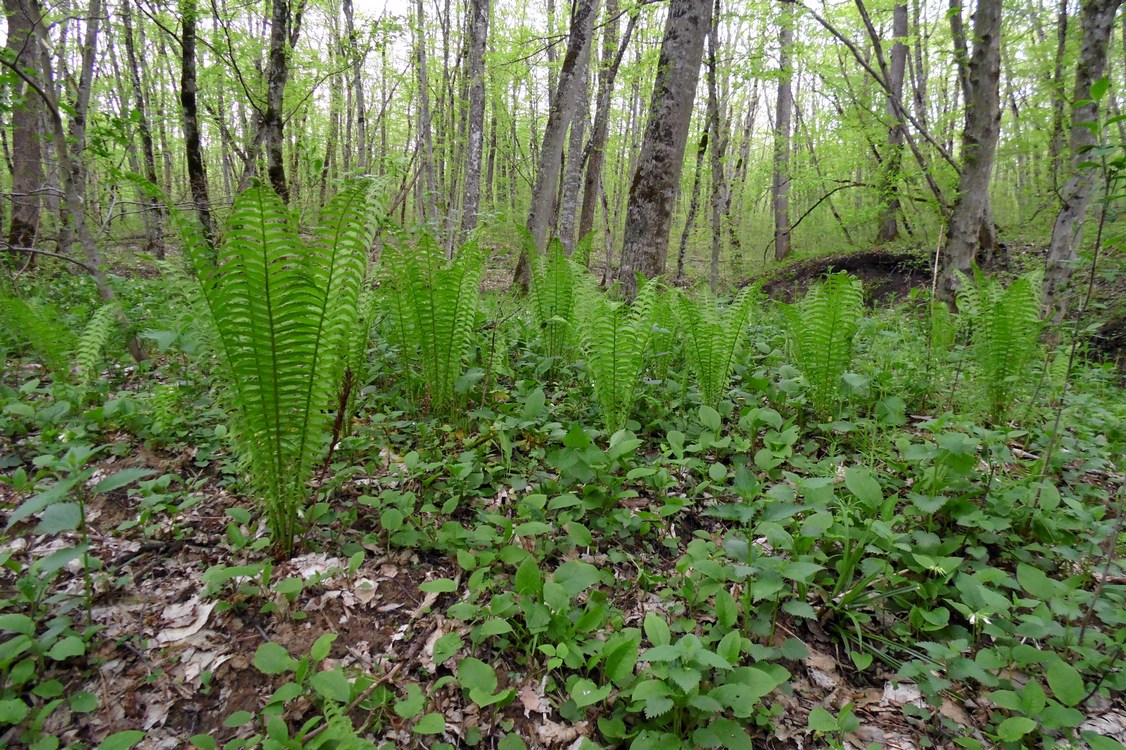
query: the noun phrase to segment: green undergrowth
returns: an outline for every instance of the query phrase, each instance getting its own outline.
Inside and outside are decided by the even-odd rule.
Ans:
[[[1112,370],[1081,358],[1065,393],[1066,352],[1028,332],[1019,297],[1035,278],[996,288],[980,280],[958,314],[916,296],[896,308],[865,310],[856,281],[837,275],[790,308],[744,293],[732,302],[646,287],[632,307],[596,288],[585,270],[556,253],[534,275],[533,302],[475,291],[481,260],[470,247],[449,263],[423,238],[424,255],[398,246],[377,275],[384,285],[366,295],[346,361],[355,381],[339,401],[348,414],[308,503],[298,509],[298,547],[349,560],[349,575],[383,554],[411,549],[434,574],[413,596],[452,623],[430,648],[432,672],[411,662],[389,683],[326,660],[334,644],[328,633],[303,655],[270,643],[245,656],[251,667],[283,685],[255,711],[233,712],[225,727],[192,738],[196,747],[450,747],[455,726],[468,746],[530,747],[520,689],[535,685],[553,723],[586,726],[584,747],[746,748],[765,743],[784,722],[799,723],[809,742],[837,747],[863,721],[855,706],[822,704],[802,677],[815,654],[834,654],[843,684],[856,688],[911,682],[924,698],[896,719],[919,739],[964,747],[1123,747],[1082,724],[1125,688],[1126,590],[1114,551],[1121,538],[1126,402]],[[250,481],[241,469],[212,350],[214,334],[191,310],[200,303],[190,279],[170,268],[167,280],[119,280],[122,300],[157,357],[135,371],[110,360],[96,384],[83,389],[34,366],[37,350],[12,336],[0,399],[1,467],[13,496],[7,534],[38,546],[66,539],[46,558],[6,552],[8,588],[0,602],[0,729],[28,744],[45,741],[45,717],[65,701],[78,716],[99,698],[70,688],[99,666],[89,590],[128,595],[131,581],[110,571],[89,539],[84,507],[108,492],[128,493],[130,517],[108,533],[142,539],[158,534],[192,538],[187,510],[208,501],[203,482],[220,483],[244,501],[223,513],[222,562],[202,572],[201,594],[264,623],[301,618],[310,581],[279,579]],[[96,308],[89,288],[44,281],[36,292],[76,337]],[[158,454],[191,456],[175,470],[144,468],[91,481],[98,458],[131,456],[141,447]],[[981,710],[974,726],[961,726],[942,706],[973,701]],[[1019,350],[1001,347],[996,338],[1010,323],[1028,336]],[[456,726],[470,706],[479,723]]]

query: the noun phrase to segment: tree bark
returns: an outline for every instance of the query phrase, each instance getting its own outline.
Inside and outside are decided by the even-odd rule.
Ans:
[[[11,86],[12,110],[11,114],[12,134],[12,191],[11,195],[12,209],[7,242],[13,247],[34,247],[37,242],[40,224],[40,191],[44,188],[45,180],[42,143],[45,139],[42,126],[44,110],[43,100],[22,80],[14,79]],[[4,0],[4,8],[7,19],[7,49],[10,60],[22,69],[31,69],[37,65],[36,48],[38,41],[41,13],[26,0]]]
[[[615,82],[622,60],[638,18],[637,14],[631,14],[619,46],[617,38],[618,26],[616,18],[618,5],[616,0],[608,0],[607,9],[608,20],[604,34],[601,67],[598,80],[598,90],[596,98],[596,111],[590,140],[587,146],[587,154],[583,188],[583,199],[577,236],[581,238],[593,231],[595,212],[600,200],[600,188],[605,149],[609,132],[611,98]]]
[[[1084,151],[1097,143],[1097,135],[1084,125],[1098,122],[1098,103],[1090,97],[1091,86],[1103,76],[1107,58],[1107,50],[1114,18],[1122,0],[1086,0],[1081,11],[1082,41],[1076,68],[1070,136],[1070,145],[1073,173],[1061,191],[1062,204],[1054,223],[1043,285],[1042,300],[1045,311],[1057,321],[1061,319],[1065,308],[1060,295],[1069,280],[1077,257],[1075,251],[1088,205],[1098,177],[1097,170],[1078,166],[1090,158]]]
[[[717,293],[719,284],[719,270],[723,244],[722,222],[730,204],[730,192],[724,165],[729,134],[724,132],[722,108],[717,80],[719,39],[720,0],[715,0],[707,50],[708,130],[712,142],[711,165],[712,188],[711,201],[711,252],[709,282],[712,293]]]
[[[481,192],[481,174],[484,140],[485,90],[484,73],[484,56],[486,50],[490,11],[490,0],[471,0],[469,9],[468,68],[468,100],[465,187],[465,195],[461,218],[461,232],[467,237],[477,225]],[[495,128],[492,135],[495,142]]]
[[[423,0],[416,0],[415,8],[416,16],[415,26],[416,44],[415,58],[417,81],[419,90],[418,105],[418,130],[422,151],[422,172],[425,178],[420,187],[421,196],[420,209],[424,222],[432,222],[436,232],[438,219],[437,208],[437,190],[434,159],[434,150],[431,129],[431,114],[429,96],[429,80],[427,68],[427,45],[425,31],[426,18]]]
[[[566,156],[563,171],[557,233],[568,256],[572,252],[578,239],[576,235],[576,228],[584,160],[584,138],[589,112],[589,74],[583,76],[570,126]]]
[[[210,246],[214,244],[214,229],[211,215],[205,162],[203,157],[198,113],[197,94],[196,16],[197,10],[196,0],[180,0],[182,56],[181,60],[180,99],[182,112],[188,179],[193,202],[206,240]]]
[[[268,61],[266,76],[266,106],[262,120],[263,132],[266,144],[267,174],[271,186],[284,202],[289,203],[290,193],[286,176],[284,160],[284,95],[288,77],[288,48],[291,17],[289,0],[272,0],[272,7]]]
[[[342,4],[345,23],[345,30],[349,43],[349,56],[351,57],[353,78],[352,83],[357,114],[356,118],[357,168],[361,173],[366,172],[368,165],[368,148],[366,114],[362,75],[362,68],[364,60],[364,51],[359,45],[354,25],[353,5],[352,0],[343,0]]]
[[[957,283],[954,271],[968,272],[981,245],[982,233],[987,223],[992,224],[989,208],[989,190],[1001,119],[999,84],[1000,80],[1001,0],[980,0],[974,18],[974,47],[968,70],[971,97],[968,102],[963,135],[963,161],[958,196],[948,221],[940,293],[944,300],[952,301]]]
[[[883,198],[884,202],[877,242],[892,242],[899,237],[899,229],[897,219],[900,208],[898,193],[904,135],[904,124],[898,114],[896,102],[902,102],[907,54],[908,12],[905,0],[901,0],[893,7],[893,32],[894,42],[890,56],[889,85],[891,89],[887,105],[887,112],[892,121],[889,131],[887,155],[884,159],[883,182]]]
[[[568,47],[559,73],[557,90],[553,96],[540,152],[539,166],[533,190],[528,222],[528,227],[534,238],[537,252],[542,252],[547,244],[556,193],[559,183],[565,136],[585,80],[589,60],[594,21],[597,14],[597,0],[577,0],[571,20]],[[513,281],[523,289],[527,289],[530,282],[530,258],[521,250]]]
[[[711,26],[713,0],[671,0],[655,78],[645,133],[639,152],[637,169],[631,183],[626,211],[625,232],[618,276],[627,299],[636,295],[637,274],[650,278],[661,275],[665,270],[672,210],[680,182],[684,154],[703,54],[704,40]]]
[[[1064,71],[1069,18],[1068,13],[1068,0],[1059,0],[1059,8],[1057,14],[1057,40],[1052,81],[1052,128],[1049,148],[1051,184],[1053,192],[1058,191],[1063,148],[1065,119],[1065,94]]]
[[[684,227],[682,231],[677,254],[676,275],[677,282],[683,279],[687,248],[698,211],[701,182],[705,158],[709,142],[709,128],[705,127],[701,132],[696,151],[695,167],[690,200]]]
[[[132,0],[123,0],[122,9],[122,17],[126,51],[133,91],[134,106],[138,113],[137,127],[141,142],[145,178],[154,188],[159,184],[156,171],[154,142],[149,121],[148,111],[133,34],[131,8]],[[155,253],[157,258],[163,259],[165,252],[163,240],[162,209],[159,200],[154,191],[149,191],[148,206],[148,222],[149,234],[146,241],[146,251]]]
[[[780,48],[780,74],[777,92],[774,143],[772,194],[772,203],[774,219],[774,253],[778,261],[790,253],[789,203],[792,95],[793,4],[791,0],[783,0],[779,34]]]

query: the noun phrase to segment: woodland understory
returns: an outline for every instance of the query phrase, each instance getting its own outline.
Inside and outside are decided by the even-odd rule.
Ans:
[[[0,57],[0,186],[5,194],[0,271],[0,748],[450,749],[1045,748],[1126,749],[1126,220],[1126,119],[1120,114],[1126,31],[1118,0],[809,2],[417,0],[379,8],[337,0],[87,0],[5,0],[6,34]]]

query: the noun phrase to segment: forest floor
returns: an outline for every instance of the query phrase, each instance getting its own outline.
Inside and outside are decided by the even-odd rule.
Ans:
[[[544,571],[578,561],[597,568],[618,628],[650,629],[653,616],[680,629],[715,628],[724,617],[695,595],[739,524],[716,509],[734,490],[723,482],[750,466],[774,499],[845,483],[840,456],[869,447],[863,420],[802,425],[788,470],[747,458],[765,443],[755,436],[737,452],[716,442],[701,469],[672,459],[675,449],[641,449],[634,464],[606,464],[591,476],[616,488],[600,517],[573,515],[587,543],[560,544],[540,559],[541,539],[564,536],[563,526],[512,535],[511,526],[533,526],[522,514],[534,475],[552,487],[568,473],[551,452],[571,439],[564,415],[590,415],[589,390],[554,390],[517,394],[515,384],[475,430],[469,420],[431,423],[395,411],[401,403],[368,403],[319,490],[336,507],[289,559],[276,558],[262,545],[264,529],[246,510],[254,500],[237,493],[237,468],[213,424],[217,414],[208,397],[180,400],[182,436],[208,431],[209,446],[187,438],[155,445],[100,411],[79,428],[51,426],[0,435],[0,507],[11,510],[27,500],[15,474],[48,465],[36,453],[63,452],[65,442],[98,434],[99,453],[85,469],[84,532],[44,533],[32,517],[11,525],[1,546],[3,596],[16,600],[34,563],[86,540],[96,567],[89,578],[72,559],[39,603],[88,602],[71,614],[91,645],[79,659],[40,659],[39,686],[57,680],[67,693],[97,696],[97,708],[70,699],[46,712],[38,731],[61,742],[94,745],[113,732],[144,731],[137,747],[170,750],[204,735],[220,744],[263,731],[272,697],[292,678],[289,669],[264,669],[260,650],[272,642],[300,660],[329,632],[336,638],[316,669],[366,677],[343,703],[366,737],[386,747],[583,748],[604,740],[604,720],[628,697],[615,691],[579,711],[533,647],[503,629],[483,636],[481,619],[453,610],[480,601],[480,585],[467,583],[501,556],[533,553]],[[966,675],[936,692],[902,677],[898,657],[873,660],[841,634],[843,611],[863,639],[905,625],[907,614],[863,605],[861,615],[838,607],[842,595],[801,575],[793,592],[762,604],[797,603],[775,609],[767,636],[755,632],[755,652],[790,676],[746,721],[756,746],[791,750],[822,747],[907,749],[999,746],[999,703]],[[1023,429],[997,432],[908,412],[869,463],[889,496],[925,481],[894,458],[904,444],[931,445],[952,434],[994,442],[965,467],[964,490],[986,511],[997,483],[1015,487],[1035,471],[1038,447]],[[922,256],[877,251],[797,262],[763,280],[767,293],[793,300],[829,269],[853,272],[876,302],[907,299],[912,289],[930,286],[930,266]],[[1014,531],[998,532],[979,519],[980,530],[960,521],[936,527],[935,550],[963,534],[959,554],[1012,574],[1022,564],[1067,553],[1047,542],[1023,557]],[[1122,534],[1111,500],[1126,482],[1120,456],[1086,461],[1081,443],[1062,470],[1068,514],[1085,504],[1106,502],[1098,522]],[[1095,684],[1069,729],[1126,743],[1126,695]],[[777,547],[786,536],[797,546],[807,526],[779,505],[767,505],[766,519],[747,540],[756,554],[788,564],[800,555]],[[903,567],[941,512],[896,511],[899,550],[889,552],[873,537],[868,552]],[[410,495],[453,504],[450,514],[424,507],[414,521],[428,544],[395,543],[386,500]],[[1097,594],[1126,586],[1120,563],[1093,543],[1060,566],[1091,571],[1083,585]],[[106,374],[112,402],[148,402],[154,372],[119,368]],[[484,659],[495,671],[495,703],[468,696],[458,659]],[[1028,686],[1043,683],[1044,661],[1000,669],[1002,683],[1025,697],[1024,712],[1036,714]],[[323,695],[306,688],[284,708],[289,731],[324,713]],[[171,486],[94,491],[99,482],[126,469],[150,478],[172,476]],[[31,364],[5,371],[6,384],[17,390],[45,376]],[[423,527],[445,518],[473,538],[454,543]],[[407,704],[419,693],[442,722],[433,732]],[[703,444],[708,431],[682,426],[696,418],[673,406],[673,420]],[[507,546],[473,534],[508,522]],[[668,471],[672,484],[657,489],[644,483],[652,470]],[[730,589],[749,603],[753,580],[735,577]],[[576,596],[573,618],[594,605],[594,590]],[[644,407],[653,412],[679,396],[658,391]],[[478,485],[459,484],[463,465],[487,478]],[[1054,544],[1083,524],[1044,531]],[[1013,627],[1031,602],[1014,594]],[[0,746],[19,746],[15,727],[0,735]],[[900,632],[887,653],[912,652]],[[506,593],[510,575],[498,572],[494,592]],[[890,584],[882,578],[858,579],[860,588]],[[772,390],[761,402],[776,405],[784,396]],[[1028,529],[1049,521],[1037,511]],[[1117,676],[1119,651],[1106,670]],[[927,563],[907,574],[927,577]],[[1042,737],[1060,736],[1049,723]]]

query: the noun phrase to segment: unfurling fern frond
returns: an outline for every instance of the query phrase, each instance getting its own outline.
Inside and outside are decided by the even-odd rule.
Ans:
[[[87,324],[75,347],[74,356],[77,381],[80,385],[88,385],[97,376],[103,353],[115,326],[116,318],[116,311],[113,305],[107,304],[98,309]]]
[[[1032,361],[1039,356],[1039,337],[1041,329],[1039,275],[1028,275],[1017,279],[1005,287],[976,270],[973,279],[959,273],[957,300],[961,314],[966,317],[971,328],[972,351],[988,397],[991,416],[996,420],[1001,420],[1013,402],[1020,385],[1026,378]]]
[[[859,322],[863,316],[863,288],[859,279],[843,272],[829,275],[821,282],[811,287],[804,298],[798,303],[783,308],[787,319],[791,355],[807,382],[815,409],[823,413],[832,412],[836,402],[840,380],[851,363],[853,343]]]
[[[530,295],[533,310],[540,332],[540,336],[549,357],[562,357],[568,350],[574,339],[575,287],[579,269],[566,256],[562,243],[558,240],[553,240],[545,254],[531,253],[532,269]]]
[[[24,349],[33,352],[42,365],[50,371],[57,380],[69,380],[71,357],[75,342],[74,334],[68,327],[55,307],[48,304],[16,297],[0,292],[0,320],[6,335],[12,339],[9,344],[14,349]]]
[[[400,355],[420,378],[431,409],[440,413],[451,413],[458,400],[456,385],[466,366],[478,307],[479,287],[484,268],[482,255],[474,243],[462,247],[452,262],[447,262],[441,249],[430,235],[424,235],[417,244],[404,243],[388,244],[382,256],[382,295],[387,315],[388,339],[399,348]]]
[[[653,314],[658,298],[658,287],[655,281],[648,282],[639,290],[632,305],[611,301],[593,284],[588,281],[579,285],[578,320],[587,368],[603,413],[608,432],[613,433],[625,427],[633,408],[637,389],[653,330]]]
[[[679,294],[676,299],[676,313],[679,319],[688,361],[704,404],[715,407],[723,397],[728,387],[736,354],[746,338],[751,310],[756,298],[754,287],[745,287],[726,308],[720,308],[716,300],[706,292],[696,301]]]
[[[282,201],[267,186],[254,186],[236,198],[214,266],[207,248],[189,228],[185,242],[197,270],[233,391],[233,406],[238,415],[237,442],[254,487],[264,502],[275,543],[291,552],[300,509],[305,500],[312,471],[325,446],[330,415],[325,408],[336,394],[349,338],[357,322],[359,293],[376,227],[375,195],[368,183],[358,182],[345,189],[329,203],[310,243],[301,240]]]

